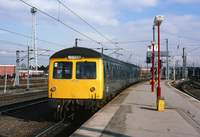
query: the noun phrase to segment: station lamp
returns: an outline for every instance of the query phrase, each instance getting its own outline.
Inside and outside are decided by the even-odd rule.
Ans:
[[[155,41],[151,41],[151,44],[154,45],[157,43]]]
[[[159,15],[155,17],[154,21],[154,25],[157,26],[161,25],[162,21],[163,21],[164,17],[163,15]]]
[[[154,21],[154,25],[157,26],[158,26],[158,81],[157,94],[157,98],[160,99],[161,99],[161,94],[160,79],[160,64],[161,66],[160,61],[160,26],[164,18],[164,16],[163,15],[159,15],[155,17]]]

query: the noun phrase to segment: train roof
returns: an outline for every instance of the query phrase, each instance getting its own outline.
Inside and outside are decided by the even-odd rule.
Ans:
[[[122,64],[126,64],[133,65],[136,67],[139,67],[133,64],[127,63],[126,63],[122,61],[118,60],[103,54],[91,49],[80,47],[73,47],[71,48],[67,48],[57,52],[53,54],[50,58],[65,58],[69,56],[80,56],[86,58],[104,58],[102,59],[107,60],[109,61],[118,63]]]
[[[57,52],[50,57],[51,58],[63,58],[67,57],[71,55],[75,56],[77,55],[78,57],[78,55],[82,57],[89,58],[102,58],[102,54],[98,52],[91,49],[80,47],[74,47],[72,48],[68,48]]]

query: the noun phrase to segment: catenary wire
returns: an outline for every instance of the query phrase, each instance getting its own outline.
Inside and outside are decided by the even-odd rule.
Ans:
[[[15,32],[1,28],[0,29],[0,30],[14,34],[20,36],[25,37],[30,39],[34,39],[32,37],[28,36]],[[43,42],[48,43],[54,45],[61,46],[62,47],[66,47],[66,46],[55,43],[44,40],[38,39],[37,37],[37,40]]]
[[[121,48],[117,45],[115,44],[117,43],[115,43],[109,39],[96,29],[82,18],[68,7],[61,2],[59,1],[61,0],[56,0],[67,9],[81,20],[95,31],[107,40],[119,48]]]
[[[57,21],[67,27],[81,35],[87,38],[96,43],[102,45],[100,46],[107,47],[105,46],[101,43],[97,41],[82,33],[70,26],[66,24],[58,19],[57,19],[54,17],[41,10],[37,8],[37,10],[44,14],[45,15],[55,20],[56,21]],[[22,2],[31,7],[35,7],[30,4],[22,0],[19,0]]]

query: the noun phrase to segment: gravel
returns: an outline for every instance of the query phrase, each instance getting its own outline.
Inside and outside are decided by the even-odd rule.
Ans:
[[[31,107],[21,110],[19,110],[0,115],[0,136],[5,137],[19,137],[23,136],[24,137],[29,136],[34,136],[41,132],[45,129],[49,127],[53,124],[55,123],[55,121],[53,117],[54,111],[54,110],[49,107],[47,102],[43,104],[38,105],[40,106],[35,106]]]

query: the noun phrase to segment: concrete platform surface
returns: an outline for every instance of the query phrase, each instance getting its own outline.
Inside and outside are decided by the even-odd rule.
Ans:
[[[161,94],[165,99],[165,105],[164,112],[157,111],[156,92],[151,92],[151,85],[147,82],[140,83],[132,86],[127,89],[109,103],[92,117],[73,134],[72,137],[116,137],[120,136],[127,137],[200,137],[200,101],[197,100],[169,86],[166,81],[161,81]]]

